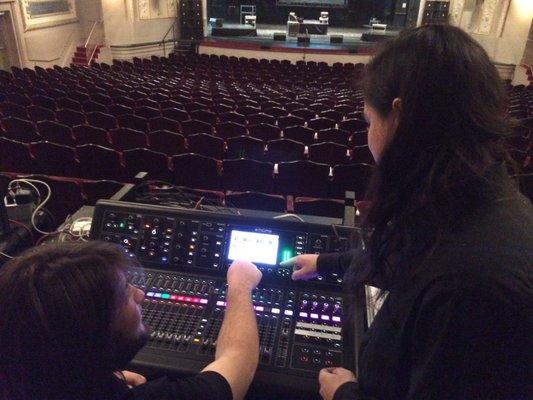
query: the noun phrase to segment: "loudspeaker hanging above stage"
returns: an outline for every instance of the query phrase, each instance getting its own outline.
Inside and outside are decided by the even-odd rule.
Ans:
[[[178,5],[179,9],[179,14],[180,36],[181,40],[199,41],[203,39],[204,35],[203,28],[203,19],[202,4],[201,0],[180,0]]]

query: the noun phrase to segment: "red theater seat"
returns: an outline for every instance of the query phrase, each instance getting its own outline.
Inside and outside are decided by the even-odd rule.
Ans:
[[[280,195],[269,194],[251,191],[241,192],[230,191],[226,193],[226,207],[232,207],[244,209],[260,210],[267,211],[284,213],[286,209],[286,198]]]
[[[277,140],[272,140],[267,143],[267,150],[265,155],[265,159],[271,162],[277,163],[284,161],[292,161],[303,160],[304,156],[305,147],[304,143],[292,140],[293,139],[275,139]]]
[[[364,200],[364,196],[369,182],[373,172],[373,166],[366,164],[347,164],[345,165],[337,165],[333,167],[333,178],[331,188],[331,197],[341,199],[339,198],[344,198],[346,190],[354,191],[356,200]]]
[[[289,139],[301,142],[308,145],[314,142],[315,131],[310,128],[302,126],[293,126],[283,129],[283,137]]]
[[[106,147],[110,147],[111,145],[110,139],[108,133],[105,129],[100,128],[89,125],[79,125],[72,128],[73,134],[77,145],[92,144],[98,145]]]
[[[82,177],[89,179],[108,179],[120,181],[123,181],[124,177],[124,170],[121,161],[120,153],[112,149],[97,145],[91,144],[84,144],[86,145],[77,146],[76,150],[80,164]]]
[[[168,158],[166,154],[154,151],[144,148],[135,148],[123,152],[123,155],[127,177],[131,182],[137,173],[142,172],[147,172],[149,180],[150,179],[162,180],[169,183],[172,179],[172,173],[169,169]]]
[[[311,145],[310,145],[308,149],[309,153],[309,159],[319,163],[323,163],[331,165],[342,164],[346,163],[348,160],[348,146],[338,144],[333,142],[323,142]]]
[[[147,132],[148,128],[148,122],[146,118],[137,115],[131,114],[124,114],[120,115],[116,118],[118,122],[119,127],[124,128],[128,128],[144,132]]]
[[[34,161],[29,152],[29,146],[25,143],[0,137],[0,170],[3,172],[21,172],[30,173],[35,170],[35,166]]]
[[[148,140],[150,145],[150,149],[155,151],[164,153],[168,155],[172,155],[181,154],[185,152],[185,140],[184,136],[178,133],[173,132],[164,130],[160,130],[158,131],[150,132],[148,135]]]
[[[31,151],[34,156],[36,164],[35,170],[47,175],[71,177],[80,177],[79,164],[76,158],[76,154],[73,148],[68,146],[53,143],[45,141],[31,143]]]
[[[109,131],[113,149],[121,151],[137,148],[143,148],[148,147],[148,140],[147,135],[143,132],[128,128],[120,128]]]
[[[298,196],[327,197],[329,180],[328,182],[330,167],[326,164],[321,164],[310,161],[293,161],[289,162],[280,162],[278,166],[278,178],[276,183],[277,193]]]
[[[257,160],[262,160],[264,155],[265,147],[265,142],[259,139],[249,136],[238,136],[234,137],[231,137],[226,140],[227,147],[226,154],[226,158],[230,159],[239,158],[247,158]]]
[[[173,156],[171,160],[174,177],[174,183],[177,185],[212,190],[219,190],[222,188],[219,170],[219,166],[216,159],[192,153],[188,153],[180,155]]]
[[[273,191],[273,164],[268,162],[263,162],[255,160],[242,158],[240,159],[228,159],[223,161],[222,172],[223,183],[224,189],[229,190],[245,191],[249,190],[268,193]]]

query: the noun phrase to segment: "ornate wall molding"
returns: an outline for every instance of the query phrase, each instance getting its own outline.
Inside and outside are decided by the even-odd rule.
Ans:
[[[61,25],[76,22],[78,22],[76,10],[75,0],[19,0],[25,31]]]
[[[137,2],[138,15],[140,20],[145,20],[167,18],[172,18],[177,16],[177,0],[136,0]]]

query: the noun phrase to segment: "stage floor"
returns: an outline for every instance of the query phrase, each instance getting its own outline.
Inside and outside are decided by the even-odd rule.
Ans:
[[[292,37],[286,36],[286,41],[275,41],[273,38],[274,33],[282,33],[286,35],[287,31],[286,25],[257,24],[256,28],[257,32],[257,36],[212,36],[210,26],[203,42],[207,44],[224,44],[228,47],[234,44],[240,47],[247,44],[254,47],[285,49],[290,50],[291,49],[300,51],[306,49],[328,52],[359,53],[372,53],[376,43],[363,41],[361,38],[362,34],[370,30],[366,28],[351,28],[329,27],[327,35],[310,35],[310,43],[297,43],[297,37]],[[330,37],[333,35],[343,35],[343,43],[330,43]],[[230,29],[237,29],[243,26],[236,23],[225,23],[222,27]],[[386,36],[394,36],[398,34],[398,31],[388,30]]]

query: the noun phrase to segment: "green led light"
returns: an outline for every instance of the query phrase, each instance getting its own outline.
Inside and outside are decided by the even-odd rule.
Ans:
[[[165,294],[167,293],[161,295],[163,296],[160,296],[164,299],[168,299],[170,298],[170,294]]]
[[[284,262],[290,259],[293,255],[292,250],[288,249],[284,249],[282,252],[282,262]]]

